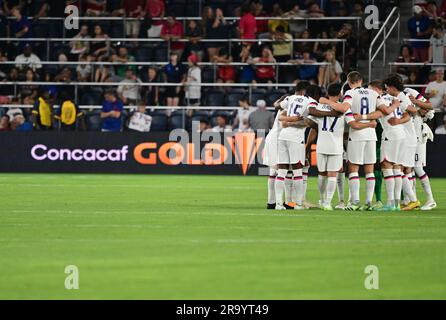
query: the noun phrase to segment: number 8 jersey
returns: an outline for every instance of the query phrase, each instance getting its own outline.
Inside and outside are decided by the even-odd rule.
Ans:
[[[353,114],[366,115],[372,113],[376,111],[378,106],[385,105],[380,96],[377,92],[373,90],[360,87],[350,90],[346,92],[343,99],[344,103],[348,103],[350,107]],[[371,128],[367,128],[362,130],[357,130],[350,128],[349,131],[349,141],[377,141],[377,137],[375,129]],[[365,124],[366,123],[371,121],[365,120]]]

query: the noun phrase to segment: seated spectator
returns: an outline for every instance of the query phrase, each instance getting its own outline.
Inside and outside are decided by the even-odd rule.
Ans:
[[[122,5],[125,12],[125,17],[129,18],[126,22],[126,33],[127,37],[138,38],[140,33],[140,22],[139,18],[140,18],[144,15],[143,12],[144,0],[123,0]]]
[[[8,115],[3,115],[0,119],[0,132],[4,132],[9,131],[11,130],[10,125],[10,119]]]
[[[140,100],[141,96],[141,87],[140,85],[142,82],[136,75],[133,70],[134,69],[129,68],[126,72],[125,77],[121,82],[117,90],[118,95],[120,100],[126,105],[134,106]]]
[[[245,65],[241,66],[239,73],[239,82],[242,83],[251,83],[255,78],[255,71],[251,64],[247,64],[249,65]],[[240,62],[243,63],[248,63],[252,60],[251,51],[252,46],[243,46],[240,55]]]
[[[25,118],[23,115],[19,115],[12,120],[10,124],[11,128],[12,131],[23,132],[29,132],[33,130],[33,126],[28,120],[27,122]]]
[[[145,88],[145,92],[144,96],[146,97],[147,104],[150,106],[157,106],[159,105],[161,100],[160,97],[160,88],[157,86],[148,86]],[[157,69],[153,67],[150,67],[147,72],[147,79],[146,83],[154,83],[158,82],[158,76]]]
[[[101,115],[102,123],[102,132],[118,132],[122,131],[122,122],[121,120],[124,107],[123,103],[117,97],[115,92],[109,89],[104,95],[105,100],[103,104]]]
[[[436,80],[429,83],[426,89],[425,97],[429,99],[433,106],[433,109],[437,112],[441,112],[445,110],[446,106],[446,81],[444,81],[444,71],[442,68],[438,68],[435,74]]]
[[[57,82],[63,82],[67,83],[72,82],[73,78],[72,72],[70,68],[68,67],[63,67],[60,72],[54,77],[54,81]]]
[[[32,38],[31,24],[26,16],[22,15],[19,6],[15,6],[11,11],[11,14],[14,16],[15,20],[12,25],[12,27],[11,31],[15,38]]]
[[[90,60],[95,61],[103,61],[111,55],[111,47],[108,35],[104,33],[103,28],[99,25],[94,26],[94,35],[93,39],[96,41],[90,41]]]
[[[267,106],[265,101],[263,100],[258,100],[257,103],[257,110],[250,114],[249,119],[249,125],[251,129],[255,131],[264,130],[265,132],[270,130],[273,126],[274,122],[274,114],[267,110]]]
[[[250,106],[249,101],[247,95],[239,100],[239,108],[235,111],[234,116],[233,130],[241,131],[242,132],[247,131],[250,129],[249,122],[249,118],[252,113],[256,110],[254,107]]]
[[[23,51],[23,54],[18,55],[15,60],[16,66],[21,72],[25,72],[26,69],[30,68],[33,72],[39,71],[42,67],[41,61],[39,57],[35,54],[34,55],[32,47],[30,44],[26,44]]]
[[[217,126],[216,126],[211,130],[214,132],[222,132],[220,133],[226,132],[230,132],[232,131],[232,127],[227,123],[228,121],[227,117],[224,115],[218,115],[216,119]]]
[[[272,36],[272,40],[275,40],[272,44],[274,54],[274,58],[279,62],[286,62],[291,59],[292,56],[293,46],[292,42],[293,38],[291,34],[285,32],[284,26],[278,26]]]
[[[256,19],[252,13],[251,11],[251,7],[249,3],[245,3],[242,7],[242,16],[239,21],[239,26],[240,38],[243,39],[256,39],[257,28]],[[252,45],[252,42],[246,42],[245,44],[249,45],[251,43]]]
[[[92,77],[92,66],[89,64],[87,64],[88,58],[88,56],[84,54],[85,55],[81,55],[79,61],[83,64],[80,64],[76,67],[77,79],[78,82],[87,82],[91,81]]]
[[[89,35],[88,25],[84,25],[82,26],[81,27],[80,32],[76,35],[70,43],[71,50],[70,52],[72,56],[72,60],[77,61],[78,61],[80,56],[83,55],[88,54],[90,49],[90,44],[88,41],[84,41],[92,38]]]
[[[161,31],[161,37],[166,41],[170,41],[170,50],[178,55],[178,57],[181,57],[185,47],[185,42],[179,42],[178,40],[182,39],[184,35],[184,31],[182,22],[176,21],[176,19],[173,15],[168,16],[166,21],[163,25]]]
[[[196,84],[201,84],[201,70],[198,64],[199,59],[197,55],[192,54],[188,58],[188,64],[189,68],[187,74],[186,81],[184,82],[185,88],[185,95],[187,106],[199,106],[201,99],[201,87]]]
[[[423,10],[420,6],[416,5],[413,7],[414,16],[409,19],[408,24],[408,28],[412,39],[425,40],[429,39],[431,35],[431,22],[429,18],[425,15]],[[428,55],[429,42],[417,41],[413,41],[411,45],[413,49],[413,54],[418,61],[427,61],[429,56]]]
[[[198,128],[197,128],[199,133],[202,133],[207,131],[211,129],[210,128],[209,121],[205,119],[200,119]]]
[[[296,42],[294,46],[294,54],[297,55],[302,55],[304,51],[308,51],[313,52],[315,51],[315,43],[313,42]],[[306,30],[301,33],[299,37],[299,38],[304,40],[305,39],[310,39],[311,37],[309,30]]]
[[[13,107],[9,108],[6,114],[9,116],[10,122],[11,122],[18,116],[24,116],[22,109],[16,107]],[[18,101],[11,101],[11,103],[15,103]]]
[[[274,33],[278,26],[283,26],[285,32],[288,32],[289,28],[289,24],[287,20],[282,19],[278,19],[283,16],[284,12],[283,11],[278,3],[275,3],[273,6],[271,16],[273,19],[268,20],[268,29],[270,34]]]
[[[323,61],[330,64],[327,66],[322,66],[319,68],[318,83],[319,86],[327,86],[331,84],[338,83],[340,82],[340,77],[343,72],[343,70],[340,64],[336,59],[335,52],[332,50],[328,50],[325,55],[325,60]]]
[[[55,119],[59,121],[60,125],[60,130],[65,131],[75,131],[77,123],[80,123],[83,129],[85,129],[85,122],[83,121],[84,113],[80,111],[78,107],[72,99],[70,99],[66,93],[62,94],[60,99],[61,103],[60,108],[56,110],[55,115]]]
[[[89,16],[104,16],[106,13],[106,8],[107,0],[87,0],[86,3],[86,15]]]
[[[276,61],[272,53],[270,48],[264,47],[262,50],[261,57],[254,58],[249,62],[256,66],[255,67],[256,75],[255,79],[252,83],[271,83],[275,82],[276,73],[273,65],[255,65],[258,64],[275,64]]]
[[[26,105],[34,105],[36,99],[38,94],[38,86],[37,86],[33,84],[29,84],[25,85],[21,85],[19,89],[19,95],[22,102]],[[25,82],[33,82],[37,81],[36,76],[32,69],[28,69],[26,72],[25,77]]]
[[[101,65],[97,68],[96,69],[94,77],[96,83],[97,82],[108,82],[115,78],[118,78],[115,73],[115,69],[113,66],[109,65]],[[103,58],[104,62],[110,62],[111,58],[109,57],[105,57]],[[121,81],[122,78],[117,79]]]
[[[414,63],[418,62],[414,56],[413,57],[413,52],[412,48],[408,45],[402,45],[400,51],[400,55],[395,62],[400,63]],[[412,71],[416,71],[417,67],[403,66],[397,66],[394,71],[404,78],[408,77],[409,75]]]
[[[53,129],[53,106],[54,98],[48,90],[43,90],[40,95],[34,106],[32,113],[32,120],[33,124],[36,129],[45,131]]]
[[[152,121],[152,117],[146,113],[146,106],[143,104],[139,104],[137,109],[131,116],[129,121],[128,128],[130,131],[143,132],[150,132],[151,128]]]
[[[222,49],[219,54],[215,55],[212,62],[222,64],[228,64],[226,65],[219,65],[217,71],[217,82],[220,83],[234,83],[236,75],[234,66],[230,65],[233,61],[233,60],[232,56],[230,56],[226,49]]]
[[[223,11],[219,8],[216,9],[214,15],[212,8],[207,7],[204,12],[203,17],[204,15],[203,23],[205,23],[205,29],[206,39],[226,39],[228,35],[227,34],[226,22],[224,18]],[[209,61],[213,61],[214,57],[219,54],[220,50],[226,45],[224,42],[206,42],[205,46],[207,50]]]
[[[321,42],[316,42],[314,46],[314,51],[313,51],[319,61],[324,59],[325,52],[329,50],[334,50],[335,48],[334,44],[328,41],[319,41]],[[318,38],[323,39],[329,39],[329,35],[327,31],[324,31],[318,35]]]
[[[446,48],[446,35],[444,31],[443,26],[439,24],[435,24],[433,28],[433,32],[431,38],[430,37],[429,57],[427,61],[434,64],[443,64],[446,62],[445,58]]]
[[[117,62],[125,64],[126,63],[132,63],[136,61],[135,57],[129,54],[128,49],[128,48],[124,46],[120,46],[118,50],[118,54],[117,55],[113,55],[111,59],[113,62]],[[135,74],[137,71],[137,66],[135,65],[124,65],[122,66],[118,66],[115,68],[116,72],[116,76],[121,78],[116,80],[121,80],[125,78],[128,69],[132,69]]]
[[[178,54],[173,52],[170,56],[170,63],[163,68],[164,81],[168,83],[178,84],[184,82],[186,78],[186,71],[184,66],[179,62],[179,58]],[[181,95],[182,87],[180,86],[166,86],[166,92],[167,106],[171,106],[174,107],[179,105]],[[170,109],[167,113],[170,115],[171,111]]]
[[[203,37],[203,31],[198,23],[194,20],[189,20],[188,25],[185,36],[189,41],[186,47],[186,55],[189,56],[190,54],[194,54],[198,56],[200,61],[202,61],[204,57],[204,48],[201,42],[200,41]]]
[[[440,126],[436,128],[435,133],[437,135],[446,135],[446,115],[443,119],[443,125]]]
[[[310,65],[316,63],[317,61],[312,55],[312,53],[308,51],[304,51],[302,55],[303,56],[298,56],[296,60],[291,60],[290,63],[293,63],[299,65],[298,72],[298,79],[301,80],[306,80],[311,82],[312,83],[317,83],[318,79],[318,66],[316,65]]]
[[[307,29],[306,21],[300,21],[296,19],[297,20],[293,20],[289,21],[289,30],[291,34],[296,35],[300,34]],[[284,14],[283,17],[290,18],[305,18],[308,16],[307,15],[306,11],[302,10],[301,9],[299,5],[300,4],[295,4],[292,9]]]

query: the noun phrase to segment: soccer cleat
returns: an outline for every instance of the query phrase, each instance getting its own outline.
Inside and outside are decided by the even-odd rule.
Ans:
[[[371,211],[373,210],[371,204],[365,204],[359,208],[359,211]]]
[[[437,205],[435,201],[431,200],[427,202],[426,201],[426,205],[425,203],[421,208],[422,211],[430,211],[438,207],[437,206]]]
[[[333,207],[330,205],[326,205],[321,208],[323,211],[334,211]]]
[[[358,205],[360,204],[350,204],[344,208],[344,211],[359,211],[360,208],[362,208]]]
[[[302,205],[297,205],[294,207],[294,211],[295,210],[301,211],[307,209]]]
[[[383,203],[380,201],[376,202],[372,207],[372,210],[375,211],[378,209],[383,207]]]
[[[344,202],[340,201],[338,205],[336,205],[335,209],[339,210],[343,210],[345,209],[345,205]]]
[[[422,204],[418,201],[413,201],[415,202],[410,202],[406,207],[401,210],[403,211],[410,211],[420,209],[421,205]]]
[[[304,207],[308,209],[312,209],[317,208],[319,207],[305,200],[304,203]]]
[[[280,205],[276,205],[275,208],[276,211],[282,211],[287,210],[284,206]]]
[[[373,211],[382,212],[392,212],[396,211],[396,207],[394,206],[384,205],[380,208],[378,208]]]
[[[276,206],[276,204],[267,204],[267,210],[274,210]]]
[[[290,203],[288,204],[284,203],[283,206],[283,208],[284,206],[286,210],[293,210],[295,206],[295,205],[294,203]],[[292,204],[294,205],[291,205]]]

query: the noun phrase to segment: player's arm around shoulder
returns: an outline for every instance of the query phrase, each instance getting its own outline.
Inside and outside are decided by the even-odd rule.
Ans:
[[[395,117],[388,120],[388,123],[393,126],[404,124],[410,121],[411,117],[411,115],[407,112],[403,113],[403,114],[402,118],[395,118]]]
[[[328,99],[324,97],[322,97],[321,99],[320,97],[319,103],[323,104],[328,105],[334,110],[342,114],[343,114],[348,111],[351,107],[350,103],[348,101],[340,102],[335,102]],[[352,98],[347,98],[350,99]]]

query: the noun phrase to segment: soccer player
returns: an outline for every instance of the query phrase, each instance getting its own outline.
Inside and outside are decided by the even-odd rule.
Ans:
[[[321,210],[333,211],[332,202],[333,197],[336,190],[338,173],[343,169],[343,156],[344,150],[343,146],[345,121],[355,130],[359,130],[376,127],[376,122],[372,121],[364,123],[355,120],[352,112],[349,109],[347,112],[336,117],[331,117],[327,116],[321,117],[316,117],[310,116],[308,121],[310,125],[315,125],[318,127],[317,156],[318,168],[320,177],[328,177],[326,183],[320,183],[319,186],[321,197]],[[341,87],[338,85],[329,85],[328,92],[329,100],[338,104],[341,94]],[[333,111],[329,105],[318,104],[317,109],[328,112]]]
[[[417,137],[417,145],[415,161],[415,173],[421,181],[422,186],[427,198],[427,202],[421,207],[421,210],[428,211],[435,209],[437,205],[434,199],[429,178],[423,168],[426,167],[427,161],[426,153],[428,136],[425,132],[429,132],[430,128],[425,122],[433,118],[434,115],[432,103],[427,100],[424,96],[414,89],[406,88],[404,92],[415,106],[417,110],[417,114],[415,115],[414,120]],[[412,178],[415,186],[416,177],[414,175]]]
[[[400,163],[403,165],[403,179],[402,177],[403,190],[409,199],[408,205],[401,209],[404,211],[409,211],[419,209],[421,205],[416,196],[409,178],[415,166],[415,160],[417,145],[417,137],[413,117],[416,115],[417,111],[408,96],[404,92],[404,85],[400,77],[396,75],[393,75],[384,81],[388,93],[401,101],[400,111],[404,113],[407,112],[411,115],[410,121],[404,123],[404,127],[406,134],[403,145],[403,155]]]
[[[295,210],[301,210],[305,209],[303,205],[303,183],[302,168],[304,167],[306,158],[305,145],[305,133],[306,125],[304,120],[309,114],[309,107],[317,107],[317,101],[320,97],[320,88],[316,86],[311,86],[306,90],[306,95],[302,95],[296,90],[295,94],[287,98],[281,102],[281,106],[284,110],[279,118],[282,123],[283,127],[279,135],[278,148],[278,173],[275,186],[276,194],[276,210],[286,210],[282,203],[284,188],[284,180],[291,165],[293,172],[293,185],[297,194]]]
[[[374,128],[367,128],[362,130],[358,130],[351,127],[349,132],[348,151],[347,149],[349,164],[349,185],[352,201],[345,209],[348,211],[368,211],[372,210],[372,203],[375,186],[375,181],[374,168],[376,161],[376,146],[377,136]],[[323,98],[319,101],[323,104],[327,104],[335,110],[339,112],[344,113],[351,109],[354,114],[359,115],[359,119],[366,123],[370,121],[365,118],[367,114],[375,112],[378,107],[385,105],[378,93],[370,89],[365,89],[362,87],[363,83],[363,76],[358,72],[351,72],[347,78],[348,83],[351,89],[345,93],[342,103],[336,102]],[[366,176],[366,200],[365,205],[361,207],[359,194],[360,186],[359,169],[363,165]]]

